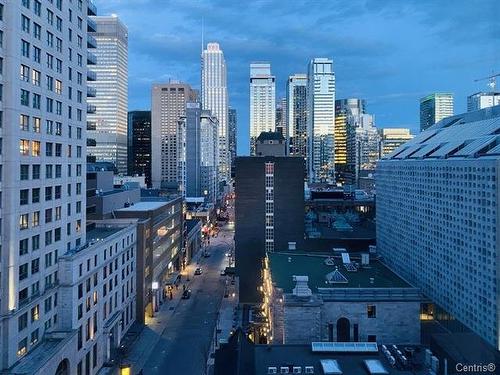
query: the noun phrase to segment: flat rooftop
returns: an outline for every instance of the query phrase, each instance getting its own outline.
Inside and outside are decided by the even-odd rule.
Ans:
[[[310,345],[254,345],[254,358],[255,374],[268,374],[268,367],[277,367],[278,373],[281,367],[291,367],[296,366],[302,368],[302,374],[305,370],[305,366],[310,366],[314,367],[314,374],[324,374],[321,361],[330,360],[336,361],[340,374],[351,375],[370,375],[364,363],[365,360],[378,360],[385,370],[387,374],[408,375],[421,375],[429,373],[423,369],[424,354],[423,350],[415,352],[412,366],[406,370],[399,369],[391,366],[381,351],[377,353],[323,353],[313,352]],[[403,350],[402,346],[399,350]],[[338,372],[331,372],[334,374]]]
[[[296,284],[293,280],[293,276],[309,276],[308,287],[315,293],[318,288],[411,288],[411,286],[379,261],[370,259],[370,264],[366,266],[359,266],[357,272],[349,272],[343,264],[340,253],[320,254],[298,254],[290,252],[275,252],[268,254],[269,265],[273,282],[279,288],[283,289],[283,293],[291,293]],[[326,275],[334,271],[337,269],[345,278],[347,282],[331,284],[327,282]],[[332,258],[334,265],[329,265],[325,264],[325,259]],[[356,261],[359,265],[361,262],[359,257],[355,257],[350,261]]]
[[[86,235],[87,243],[102,240],[124,229],[124,227],[111,226],[109,227],[96,227],[86,232]]]
[[[155,210],[164,206],[168,204],[170,202],[164,201],[143,201],[136,203],[128,207],[119,209],[115,211],[131,212],[142,211],[148,211]]]

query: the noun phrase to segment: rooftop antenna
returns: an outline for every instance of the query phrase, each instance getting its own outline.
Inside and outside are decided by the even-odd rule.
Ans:
[[[492,73],[490,76],[477,79],[474,80],[474,82],[483,81],[483,80],[487,80],[489,81],[487,85],[492,91],[495,91],[496,87],[496,77],[500,76],[500,73],[494,74]]]

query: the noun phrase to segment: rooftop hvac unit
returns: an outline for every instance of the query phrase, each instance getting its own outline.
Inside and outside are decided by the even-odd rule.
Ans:
[[[369,265],[370,263],[370,257],[369,253],[362,253],[361,256],[361,264],[364,265]]]
[[[289,368],[287,367],[280,367],[280,374],[289,374]]]
[[[314,374],[314,367],[312,366],[305,366],[305,374]]]
[[[268,367],[268,370],[267,374],[277,374],[277,367]]]
[[[288,250],[296,250],[296,242],[288,242]]]
[[[369,253],[377,253],[377,246],[375,245],[369,245]]]
[[[302,374],[302,368],[299,366],[294,366],[293,369],[293,374]]]

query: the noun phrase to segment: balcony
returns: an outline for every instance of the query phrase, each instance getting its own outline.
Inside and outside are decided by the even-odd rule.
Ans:
[[[97,25],[95,21],[90,18],[87,18],[87,32],[97,32]]]
[[[96,112],[96,106],[92,104],[87,104],[87,114],[95,114]],[[88,127],[87,125],[87,130],[89,130]],[[93,130],[95,130],[94,128]]]
[[[90,16],[97,16],[97,8],[93,1],[94,0],[89,0],[88,2],[87,15]]]
[[[86,142],[88,147],[95,147],[96,145],[96,140],[91,138],[87,138],[87,142]]]
[[[96,97],[96,89],[93,87],[87,86],[87,97]]]
[[[87,131],[95,131],[96,129],[96,122],[94,121],[87,121]]]
[[[96,39],[92,36],[91,35],[87,35],[87,48],[93,48],[93,49],[97,48],[97,43]]]
[[[89,70],[87,70],[87,81],[95,81],[97,80],[97,76],[96,72]]]
[[[87,64],[90,65],[96,65],[97,63],[97,59],[95,55],[92,52],[88,51],[87,52]]]

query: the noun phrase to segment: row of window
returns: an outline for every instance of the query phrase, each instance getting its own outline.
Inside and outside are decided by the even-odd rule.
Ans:
[[[53,164],[46,164],[45,167],[45,178],[49,179],[56,178],[61,178],[62,166],[61,164],[51,165]],[[41,176],[41,164],[31,164],[32,170],[32,180],[39,180]],[[29,180],[29,164],[21,164],[20,169],[20,180]],[[80,178],[82,171],[82,165],[77,163],[76,168],[76,176]],[[67,164],[67,176],[72,178],[72,172],[73,168],[72,164]],[[76,183],[76,194],[81,194],[81,183]],[[68,184],[68,188],[67,190],[68,196],[71,196],[72,189],[70,184]],[[35,154],[37,155],[32,156],[39,156],[39,154]]]
[[[51,120],[46,120],[45,125],[46,134],[50,135],[63,136],[63,126],[62,122],[55,121]],[[19,120],[19,126],[22,131],[30,131],[30,116],[21,113]],[[41,123],[42,121],[40,117],[32,116],[31,119],[31,128],[33,132],[37,133],[41,133]],[[77,139],[82,139],[82,127],[76,127],[76,135]],[[72,139],[73,133],[73,126],[68,125],[67,130],[67,136]]]
[[[41,95],[36,93],[32,93],[29,91],[21,88],[20,99],[20,103],[22,106],[29,107],[30,105],[30,97],[32,104],[32,108],[37,109],[41,109]],[[54,113],[59,116],[62,116],[62,102],[48,97],[46,99],[46,112],[50,113]],[[83,117],[83,111],[80,109],[76,109],[76,121],[82,121]],[[69,120],[73,119],[73,107],[68,104],[68,110],[67,115]]]

